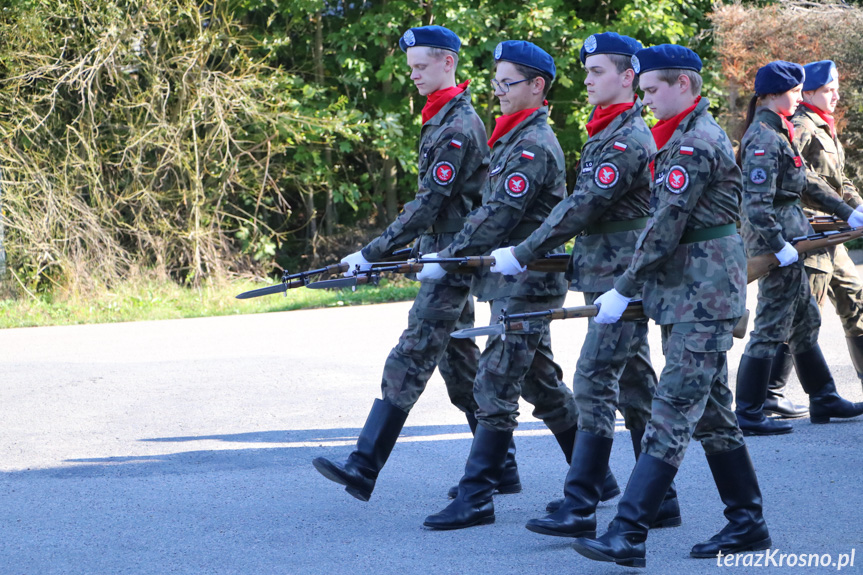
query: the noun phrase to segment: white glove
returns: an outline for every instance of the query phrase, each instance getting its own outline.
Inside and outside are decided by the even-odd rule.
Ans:
[[[859,211],[855,210],[852,214],[848,219],[848,224],[852,227],[858,227],[863,226],[863,214]]]
[[[360,250],[345,257],[340,262],[348,264],[348,270],[343,273],[344,277],[351,277],[355,275],[355,273],[358,265],[361,271],[366,271],[372,268],[372,264],[365,259]]]
[[[780,267],[785,267],[798,261],[799,254],[792,244],[786,242],[784,247],[780,251],[775,253],[776,256],[780,263]]]
[[[855,208],[855,212],[863,213],[863,204],[859,205]]]
[[[447,273],[440,264],[434,263],[423,263],[422,257],[418,262],[423,264],[423,269],[417,273],[417,279],[422,282],[428,280],[435,280],[443,278]],[[430,259],[437,258],[437,253],[429,253],[424,256]]]
[[[514,248],[510,247],[504,247],[493,250],[490,255],[495,259],[495,263],[491,266],[490,271],[494,273],[498,273],[509,276],[516,275],[525,272],[528,268],[519,263],[514,254]]]
[[[595,321],[598,323],[607,324],[614,323],[619,320],[631,299],[622,295],[613,288],[600,296],[594,302],[599,308]]]

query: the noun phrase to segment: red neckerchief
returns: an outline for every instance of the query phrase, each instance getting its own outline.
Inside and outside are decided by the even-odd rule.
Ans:
[[[592,118],[585,126],[589,137],[590,137],[606,128],[611,122],[616,117],[633,107],[635,102],[613,104],[604,109],[598,106],[594,110]]]
[[[669,119],[659,121],[651,130],[654,139],[658,150],[661,150],[668,142],[671,138],[674,132],[685,117],[691,113],[697,106],[701,99],[701,96],[698,96],[693,105],[677,115]],[[651,175],[654,176],[654,162],[652,159],[650,166]]]
[[[794,130],[793,125],[788,119],[787,115],[778,114],[782,120],[789,134],[789,141],[792,142],[794,141]]]
[[[531,109],[525,109],[512,114],[499,116],[496,120],[496,124],[492,134],[488,141],[488,147],[493,147],[494,143],[511,131],[539,108],[533,108]],[[544,105],[548,105],[548,101],[544,101]]]
[[[802,104],[815,113],[825,121],[829,126],[832,137],[836,138],[835,122],[834,117],[830,114],[808,103],[804,102]]]
[[[437,114],[451,99],[464,92],[471,80],[468,80],[463,83],[456,86],[436,91],[427,96],[427,101],[422,110],[422,123],[424,124]]]

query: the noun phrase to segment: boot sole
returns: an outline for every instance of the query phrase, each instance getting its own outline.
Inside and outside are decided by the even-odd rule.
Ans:
[[[748,437],[755,436],[766,436],[781,435],[788,434],[793,432],[793,428],[786,430],[781,430],[768,432],[747,430],[741,428],[743,435]],[[821,423],[826,423],[825,421]]]
[[[488,517],[484,517],[470,523],[456,524],[436,524],[425,521],[423,524],[424,526],[432,530],[454,530],[496,523],[495,522],[495,516],[493,515]]]
[[[591,539],[596,539],[596,531],[584,531],[572,533],[557,531],[529,523],[525,525],[526,529],[532,532],[544,535],[567,538],[574,538],[583,537]]]
[[[618,565],[637,568],[646,568],[646,558],[631,558],[618,560],[591,547],[585,546],[575,541],[572,545],[575,550],[582,555],[592,560],[604,562],[612,562]]]
[[[345,491],[357,499],[364,502],[368,502],[371,494],[359,490],[349,484],[332,466],[327,460],[315,459],[313,463],[314,468],[326,478],[338,484],[345,486]]]
[[[770,416],[774,417],[778,419],[797,419],[805,417],[810,413],[807,411],[802,413],[796,414],[775,411],[764,409],[763,412],[766,416]]]
[[[753,543],[731,549],[721,549],[720,551],[724,554],[734,554],[744,552],[748,552],[764,550],[768,549],[772,547],[772,539],[768,537],[755,543]],[[690,555],[693,558],[708,559],[716,558],[719,553],[697,553],[691,552]]]
[[[655,523],[650,526],[650,529],[656,529],[678,527],[682,525],[682,519],[679,515],[678,517],[674,517],[655,522]]]
[[[861,416],[859,414],[845,417],[841,416],[832,415],[828,416],[811,416],[810,420],[812,424],[826,424],[830,422],[831,418],[836,419],[850,419]]]

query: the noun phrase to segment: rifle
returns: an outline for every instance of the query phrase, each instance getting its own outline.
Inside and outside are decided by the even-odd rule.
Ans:
[[[848,227],[839,230],[825,231],[806,236],[802,236],[791,239],[789,243],[793,245],[799,254],[803,255],[814,250],[844,243],[863,236],[863,227],[852,228]],[[750,283],[762,277],[774,269],[779,268],[779,261],[774,254],[770,253],[748,258],[747,263],[747,276]]]
[[[837,231],[848,227],[847,222],[835,216],[825,215],[811,215],[808,219],[815,232]]]
[[[281,279],[281,283],[263,288],[256,289],[244,292],[236,296],[236,299],[248,299],[273,294],[286,292],[289,289],[311,285],[309,281],[313,276],[324,274],[334,274],[347,272],[349,268],[348,264],[342,263],[337,264],[333,264],[320,268],[291,274],[288,270],[285,270]],[[395,258],[397,260],[411,253],[412,248],[408,247],[394,251],[387,259]],[[371,265],[389,265],[388,261],[377,263]]]
[[[424,258],[414,259],[402,262],[390,262],[390,266],[383,266],[363,271],[358,271],[351,277],[319,281],[311,283],[306,286],[311,289],[350,288],[355,289],[357,285],[378,284],[381,273],[387,272],[398,273],[416,273],[422,270],[424,263],[453,264],[458,266],[452,273],[471,273],[479,268],[492,266],[496,262],[492,256],[466,256],[449,258]],[[528,271],[537,271],[549,273],[565,272],[571,254],[561,253],[559,254],[548,254],[539,259],[535,260],[527,265]]]
[[[451,333],[449,337],[458,338],[469,338],[487,335],[500,335],[504,340],[507,333],[522,332],[530,332],[530,319],[543,319],[547,318],[551,320],[595,317],[598,312],[598,305],[585,305],[566,308],[555,308],[542,311],[517,314],[507,314],[505,310],[503,314],[499,316],[498,323],[487,326],[461,329]],[[621,317],[622,320],[631,320],[646,319],[641,300],[630,303],[624,311]],[[740,339],[744,338],[748,325],[749,311],[745,309],[745,312],[733,329],[733,337]]]

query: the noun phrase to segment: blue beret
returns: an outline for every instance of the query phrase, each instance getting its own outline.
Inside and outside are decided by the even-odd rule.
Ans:
[[[701,73],[702,62],[698,54],[686,47],[670,44],[663,44],[639,50],[633,57],[633,69],[639,74],[658,69],[679,69],[690,70]]]
[[[457,35],[451,31],[441,26],[432,25],[427,26],[411,28],[403,34],[399,41],[399,45],[402,50],[406,52],[408,48],[416,46],[425,46],[445,49],[458,53],[461,45],[461,41]]]
[[[554,78],[556,74],[556,67],[553,59],[547,52],[528,41],[518,41],[505,41],[498,44],[494,52],[494,57],[495,61],[506,61],[523,65],[536,69],[549,75]]]
[[[814,91],[838,78],[838,73],[835,63],[830,60],[823,60],[804,65],[805,79],[803,86],[803,91]]]
[[[803,66],[795,63],[778,60],[769,63],[763,67],[759,68],[756,74],[754,86],[755,93],[760,96],[771,94],[781,94],[803,83],[805,76],[805,72]]]
[[[588,37],[581,48],[580,57],[581,62],[585,63],[587,57],[596,54],[616,54],[626,56],[632,56],[642,49],[642,44],[633,38],[612,32],[604,32],[606,33],[595,34]]]

